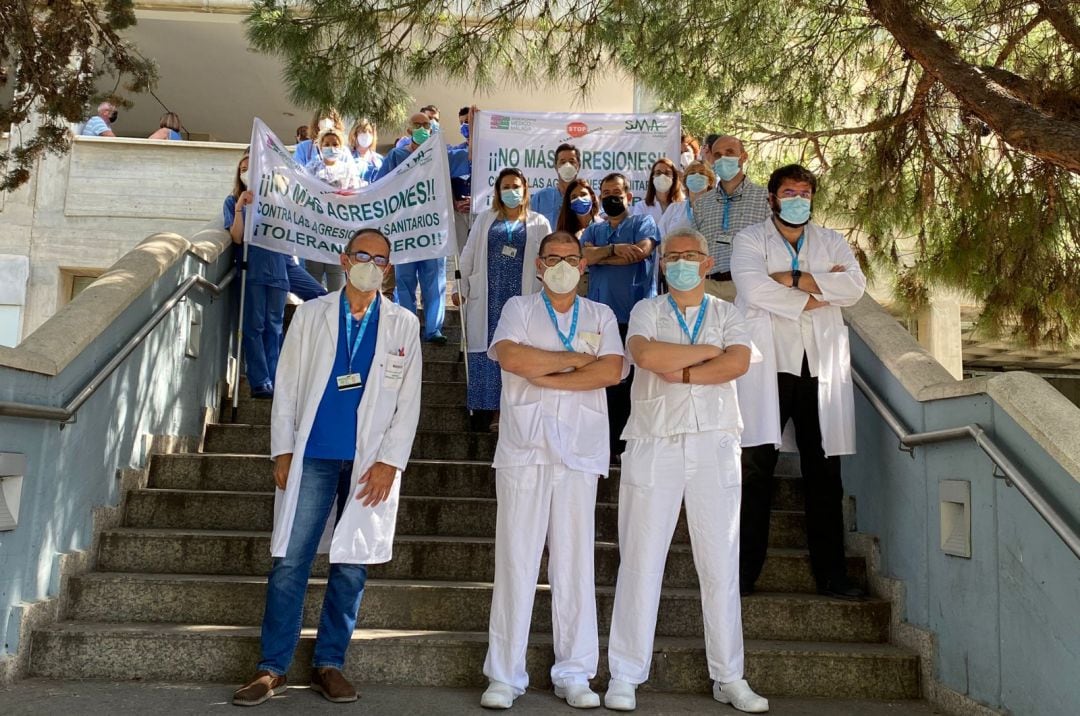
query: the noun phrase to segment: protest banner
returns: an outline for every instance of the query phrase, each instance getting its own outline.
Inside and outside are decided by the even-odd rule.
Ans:
[[[681,114],[627,114],[504,112],[482,110],[477,112],[470,128],[473,143],[472,204],[474,213],[490,207],[494,183],[500,170],[508,166],[520,169],[528,180],[531,193],[558,182],[555,162],[555,150],[562,143],[573,143],[581,152],[580,178],[588,180],[598,192],[600,179],[613,172],[623,173],[629,179],[635,203],[644,197],[652,163],[665,155],[678,165],[680,152]]]
[[[249,166],[250,188],[255,195],[251,217],[245,226],[245,240],[252,245],[301,258],[334,263],[353,234],[360,228],[377,228],[390,239],[392,263],[399,264],[445,256],[454,248],[454,226],[447,154],[443,135],[435,134],[391,172],[377,182],[356,190],[342,191],[310,175],[294,161],[289,151],[263,122],[256,118],[253,125]]]

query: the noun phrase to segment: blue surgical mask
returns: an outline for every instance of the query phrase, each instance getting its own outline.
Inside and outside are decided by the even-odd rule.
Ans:
[[[431,133],[426,127],[418,127],[411,132],[411,138],[414,144],[421,145],[427,141],[431,137]]]
[[[740,169],[738,157],[727,156],[723,156],[715,160],[713,167],[714,171],[722,181],[729,181],[739,174]]]
[[[699,193],[706,190],[708,185],[708,178],[703,174],[694,173],[686,176],[685,183],[688,190],[693,193]]]
[[[434,134],[440,132],[440,126],[438,121],[434,119],[430,119],[430,132]]]
[[[700,272],[701,263],[681,259],[665,265],[665,277],[670,287],[680,291],[689,291],[697,287],[703,281]]]
[[[460,126],[460,132],[462,136],[468,140],[470,131],[468,123],[465,123]]]
[[[321,149],[321,153],[324,160],[336,161],[342,158],[342,153],[338,147],[325,147]]]
[[[590,213],[593,206],[593,203],[591,198],[587,196],[583,197],[579,197],[571,200],[570,205],[571,210],[577,215],[582,216]]]
[[[782,221],[794,226],[800,226],[809,222],[811,216],[812,206],[811,200],[803,197],[788,197],[779,200],[780,207],[779,216]]]
[[[522,203],[523,195],[523,191],[519,189],[500,190],[500,197],[503,205],[510,209],[515,209]]]

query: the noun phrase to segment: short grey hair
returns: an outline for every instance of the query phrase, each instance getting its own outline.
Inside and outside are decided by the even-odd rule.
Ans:
[[[692,227],[686,226],[682,226],[671,231],[662,239],[660,255],[662,256],[665,251],[667,244],[672,240],[678,238],[689,238],[695,240],[703,253],[708,254],[709,252],[708,242],[704,235]]]

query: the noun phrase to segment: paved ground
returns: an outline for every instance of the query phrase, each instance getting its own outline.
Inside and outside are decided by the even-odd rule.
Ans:
[[[10,716],[62,714],[66,716],[111,716],[123,714],[237,714],[250,712],[232,706],[229,701],[233,687],[217,685],[162,684],[133,682],[63,681],[29,678],[0,691],[0,714]],[[304,687],[291,688],[287,694],[261,706],[254,713],[264,716],[289,713],[320,714],[376,714],[380,716],[409,715],[436,716],[466,714],[492,714],[478,707],[480,690],[373,686],[363,688],[360,702],[343,705],[330,704]],[[817,701],[810,699],[773,699],[770,713],[779,716],[927,716],[941,713],[920,702]],[[666,695],[643,692],[639,696],[637,714],[737,714],[732,708],[714,702],[706,695]],[[512,714],[568,714],[581,712],[568,707],[548,692],[531,691],[515,702]],[[609,713],[601,709],[593,713]]]

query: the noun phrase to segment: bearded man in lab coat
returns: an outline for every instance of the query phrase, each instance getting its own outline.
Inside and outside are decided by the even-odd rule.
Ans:
[[[840,455],[855,452],[854,408],[847,329],[840,308],[855,304],[865,292],[866,280],[847,242],[840,234],[810,222],[817,183],[814,175],[800,165],[788,165],[774,171],[767,185],[773,217],[741,232],[734,242],[731,265],[737,292],[736,304],[746,315],[754,343],[764,355],[737,383],[744,420],[741,558],[741,592],[750,594],[765,562],[776,465],[782,431],[789,420],[793,423],[804,482],[806,525],[811,567],[820,594],[850,600],[860,599],[864,593],[847,578],[844,552]]]
[[[495,576],[489,630],[489,648],[483,669],[490,682],[480,701],[485,708],[507,709],[527,689],[526,652],[542,551],[547,540],[555,659],[551,674],[557,696],[576,708],[598,708],[600,700],[587,683],[596,673],[599,655],[594,576],[594,517],[598,476],[607,476],[610,461],[605,387],[617,384],[627,373],[616,317],[609,307],[577,296],[576,287],[586,265],[578,239],[566,232],[554,232],[541,240],[535,266],[542,276],[543,292],[511,298],[504,306],[488,355],[499,362],[502,372],[500,432],[495,455],[497,502]]]
[[[358,230],[339,257],[349,279],[344,289],[299,306],[287,333],[277,370],[271,422],[271,447],[276,487],[272,556],[261,639],[262,658],[253,679],[234,694],[233,703],[252,707],[286,690],[286,675],[298,642],[307,583],[316,551],[329,551],[330,569],[314,651],[311,687],[332,702],[356,701],[357,693],[341,672],[356,621],[369,565],[390,561],[395,528],[401,473],[408,461],[420,414],[421,360],[418,319],[414,314],[380,297],[379,289],[390,264],[390,243],[379,230]]]
[[[706,652],[714,699],[746,712],[767,712],[768,701],[754,692],[744,678],[744,654],[738,581],[738,529],[740,494],[739,435],[741,424],[734,379],[746,372],[752,353],[743,318],[732,304],[705,292],[704,277],[714,268],[705,237],[692,228],[684,228],[670,232],[661,245],[659,261],[671,293],[639,301],[631,312],[627,336],[627,351],[636,368],[631,390],[631,413],[623,434],[628,446],[623,455],[618,509],[620,561],[607,655],[612,678],[604,699],[607,709],[629,711],[636,709],[636,687],[649,678],[658,610],[667,553],[684,500],[704,615]]]

